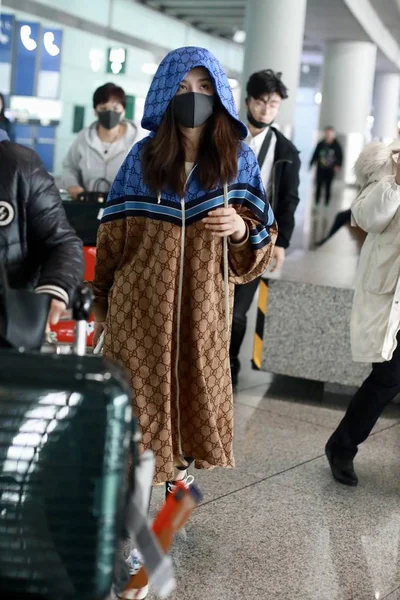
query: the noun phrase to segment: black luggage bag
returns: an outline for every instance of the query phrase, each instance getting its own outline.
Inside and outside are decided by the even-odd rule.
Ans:
[[[128,478],[128,457],[134,455],[136,423],[132,418],[131,393],[119,368],[100,357],[90,356],[24,353],[0,349],[0,580],[1,598],[57,600],[96,600],[107,596],[112,585],[117,544],[123,533],[128,492],[132,492],[133,477]]]

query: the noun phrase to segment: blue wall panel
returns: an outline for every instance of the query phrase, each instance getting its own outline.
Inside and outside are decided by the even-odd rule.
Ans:
[[[17,23],[16,34],[16,56],[13,87],[12,93],[15,95],[28,96],[35,96],[36,92],[36,61],[38,56],[40,29],[40,24],[32,22],[22,21]]]
[[[0,17],[0,63],[12,63],[12,50],[13,36],[14,26],[15,20],[13,15],[2,14]]]
[[[41,34],[41,44],[40,69],[42,71],[60,72],[61,64],[62,31],[58,29],[43,28]]]

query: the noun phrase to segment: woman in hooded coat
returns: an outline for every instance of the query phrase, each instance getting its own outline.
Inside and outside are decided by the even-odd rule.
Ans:
[[[256,158],[243,142],[248,130],[238,118],[230,85],[220,64],[208,50],[188,46],[171,52],[160,64],[147,97],[142,125],[152,133],[134,146],[122,166],[111,190],[98,235],[97,258],[94,282],[96,327],[94,344],[105,330],[104,355],[122,364],[130,375],[134,395],[133,402],[142,432],[142,449],[152,449],[156,458],[155,484],[185,478],[185,469],[194,460],[196,468],[233,467],[233,402],[229,357],[230,327],[234,285],[249,282],[263,273],[268,266],[277,232],[273,214],[266,199]]]
[[[373,363],[372,372],[354,396],[343,419],[326,446],[326,452],[334,478],[343,484],[355,486],[359,482],[352,463],[360,444],[366,440],[384,409],[400,392],[400,348],[398,344],[400,325],[400,142],[395,142],[391,147],[377,141],[365,147],[356,164],[355,171],[361,189],[352,206],[352,224],[359,227],[368,234],[362,249],[356,282],[351,321],[351,340],[353,360],[357,362]]]

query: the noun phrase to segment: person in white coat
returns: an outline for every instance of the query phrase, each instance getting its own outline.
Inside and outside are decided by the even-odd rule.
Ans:
[[[358,226],[368,234],[362,249],[356,282],[351,321],[351,340],[353,361],[373,364],[372,372],[352,399],[344,417],[326,445],[326,453],[334,478],[342,484],[355,486],[359,483],[353,462],[360,444],[366,440],[384,409],[400,392],[400,275],[400,143],[396,142],[389,147],[377,141],[365,147],[356,164],[355,171],[361,189],[352,206],[352,224]]]

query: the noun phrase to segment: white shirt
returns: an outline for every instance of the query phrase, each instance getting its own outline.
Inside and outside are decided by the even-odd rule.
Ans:
[[[261,170],[261,176],[267,195],[267,196],[271,203],[273,202],[272,195],[272,172],[274,163],[277,138],[275,132],[272,132],[272,136],[268,152]],[[258,159],[258,157],[262,146],[270,127],[268,127],[254,138],[250,134],[245,141],[253,151]]]

